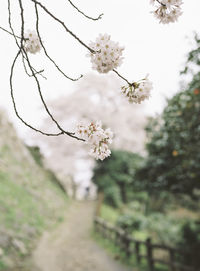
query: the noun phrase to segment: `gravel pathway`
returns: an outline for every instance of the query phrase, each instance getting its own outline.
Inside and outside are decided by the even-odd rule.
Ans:
[[[128,268],[123,266],[112,258],[90,238],[94,208],[94,202],[75,202],[68,208],[65,220],[59,227],[57,227],[54,231],[45,233],[41,239],[33,255],[34,267],[35,265],[34,271],[38,270],[41,271],[131,271]]]

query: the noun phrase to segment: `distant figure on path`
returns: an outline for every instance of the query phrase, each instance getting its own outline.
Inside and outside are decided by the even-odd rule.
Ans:
[[[86,187],[85,188],[85,200],[88,199],[89,199],[90,189],[90,187],[88,186]]]

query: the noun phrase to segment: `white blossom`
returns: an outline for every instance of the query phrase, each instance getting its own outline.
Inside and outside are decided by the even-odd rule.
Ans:
[[[88,124],[78,124],[76,130],[76,135],[85,140],[87,144],[89,144],[91,148],[89,154],[95,158],[96,159],[104,160],[106,157],[110,156],[111,152],[107,144],[111,144],[112,142],[113,134],[109,127],[105,131],[102,127],[102,125],[100,121],[96,123],[92,122]]]
[[[24,38],[25,38],[25,42],[24,46],[26,51],[31,53],[34,54],[35,54],[41,50],[41,44],[38,36],[36,32],[34,31],[29,30],[25,33]]]
[[[139,104],[143,101],[147,99],[149,99],[152,88],[152,83],[147,77],[141,80],[142,81],[132,83],[131,85],[121,87],[122,91],[122,92],[128,99],[130,103],[134,103]]]
[[[182,13],[181,6],[183,4],[182,0],[162,0],[158,1],[154,0],[150,0],[150,3],[153,4],[157,4],[157,6],[156,10],[152,12],[157,19],[158,19],[160,23],[166,24],[177,21],[179,17]]]
[[[120,45],[116,42],[110,40],[110,35],[104,34],[105,35],[100,34],[99,37],[97,37],[95,42],[92,42],[88,45],[96,52],[94,53],[89,53],[91,54],[87,55],[91,57],[92,67],[93,69],[98,71],[100,73],[107,73],[121,65],[123,57],[122,56],[122,52],[124,49],[124,47],[118,46]]]

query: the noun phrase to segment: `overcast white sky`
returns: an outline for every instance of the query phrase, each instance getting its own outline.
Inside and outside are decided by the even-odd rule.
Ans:
[[[179,88],[179,83],[180,79],[179,72],[182,68],[184,64],[186,55],[192,47],[191,39],[194,31],[198,32],[200,25],[200,0],[185,0],[183,6],[183,14],[177,23],[166,25],[159,24],[150,12],[154,8],[150,5],[148,0],[125,0],[121,1],[111,0],[78,0],[74,0],[74,3],[87,14],[95,16],[103,12],[105,16],[100,20],[95,22],[88,20],[74,10],[70,5],[67,0],[61,0],[57,1],[53,0],[42,1],[43,3],[62,20],[64,21],[69,28],[87,44],[98,36],[99,33],[107,33],[111,35],[111,39],[125,46],[124,55],[124,61],[122,66],[117,70],[131,81],[141,79],[149,72],[150,78],[153,82],[154,88],[151,99],[146,102],[146,111],[150,113],[159,112],[162,110],[164,103],[164,97],[171,97]],[[69,76],[75,77],[81,74],[85,74],[91,71],[90,59],[86,57],[87,50],[83,47],[50,18],[41,11],[41,35],[49,53]],[[16,67],[15,82],[16,99],[20,114],[33,125],[38,125],[41,121],[45,113],[41,111],[40,106],[41,105],[35,86],[24,74],[19,62]],[[10,67],[17,50],[12,37],[0,30],[1,47],[0,54],[1,87],[0,94],[1,92],[0,106],[6,108],[10,117],[18,128],[21,135],[26,132],[26,128],[18,120],[14,115],[10,95],[9,81]],[[54,68],[47,62],[42,54],[38,54],[31,57],[35,66],[41,69],[45,69],[45,74],[48,78],[47,82],[42,83],[44,96],[48,100],[52,100],[64,93],[69,93],[76,87],[76,83],[73,83],[54,72]],[[30,0],[25,0],[27,10],[25,8],[26,22],[25,29],[34,29],[35,25],[33,12],[34,8]],[[1,8],[0,25],[8,29],[7,1],[2,1]],[[17,33],[20,33],[19,22],[19,10],[17,7],[17,0],[13,0],[13,23]]]

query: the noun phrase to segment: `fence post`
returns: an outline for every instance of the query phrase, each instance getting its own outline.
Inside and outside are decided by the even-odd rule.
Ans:
[[[169,250],[170,256],[170,265],[171,271],[175,271],[175,267],[174,264],[175,256],[174,258],[175,254],[173,249],[171,249]]]
[[[140,259],[141,261],[140,254],[140,244],[137,240],[135,243],[135,245],[136,259],[138,264],[140,264]]]
[[[146,242],[147,256],[148,261],[149,271],[154,271],[154,265],[153,256],[153,252],[151,242],[151,238],[147,238]]]
[[[124,237],[125,252],[128,259],[130,256],[130,240],[129,236],[125,234]]]

